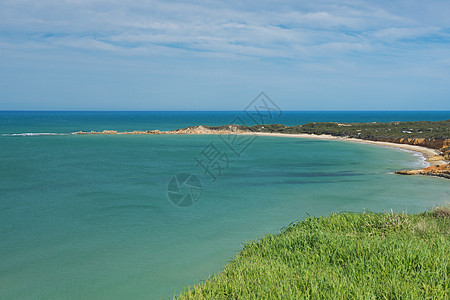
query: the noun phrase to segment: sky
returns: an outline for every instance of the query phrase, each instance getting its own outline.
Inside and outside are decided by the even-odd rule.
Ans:
[[[326,1],[218,1],[210,0],[200,1],[38,0],[0,0],[0,110],[241,110],[263,90],[282,110],[450,110],[450,0],[361,1],[330,0]]]

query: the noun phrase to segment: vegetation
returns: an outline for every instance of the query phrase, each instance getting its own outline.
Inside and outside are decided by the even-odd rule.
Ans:
[[[237,128],[242,130],[256,132],[279,133],[286,133],[327,134],[335,136],[343,136],[356,138],[369,139],[400,138],[421,138],[448,139],[450,136],[450,120],[444,121],[427,121],[405,122],[396,122],[382,123],[378,122],[368,123],[356,123],[316,122],[293,126],[289,126],[278,124],[259,125],[251,126],[238,125]],[[212,129],[227,129],[227,126],[217,126],[208,128]]]
[[[290,126],[279,124],[269,124],[249,126],[241,125],[207,126],[203,126],[212,130],[230,130],[230,128],[251,132],[273,133],[296,134],[313,134],[320,135],[325,134],[335,136],[356,138],[369,140],[397,142],[415,144],[415,139],[423,139],[423,146],[439,149],[445,159],[450,160],[450,147],[444,147],[449,144],[450,132],[450,120],[444,121],[426,121],[404,122],[396,122],[382,123],[378,122],[366,123],[347,123],[325,122],[317,122],[307,123],[302,125]],[[436,142],[438,143],[429,143],[429,141]]]
[[[449,299],[450,293],[449,281],[450,243],[449,239],[450,210],[446,208],[438,208],[431,212],[413,215],[398,213],[336,213],[326,217],[317,218],[309,217],[303,221],[291,224],[278,235],[269,235],[260,240],[248,243],[235,259],[228,264],[222,272],[211,277],[205,282],[186,291],[176,299],[351,299]]]

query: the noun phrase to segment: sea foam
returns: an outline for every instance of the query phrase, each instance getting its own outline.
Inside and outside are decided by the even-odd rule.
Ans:
[[[12,134],[1,134],[1,136],[15,136],[19,137],[30,136],[57,136],[72,135],[77,133],[14,133]]]

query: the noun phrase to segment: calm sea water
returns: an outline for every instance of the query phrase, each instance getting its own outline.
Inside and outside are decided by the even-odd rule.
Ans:
[[[319,216],[335,211],[390,210],[416,212],[450,201],[449,181],[441,178],[397,176],[392,171],[423,166],[423,159],[414,153],[376,146],[346,142],[288,138],[266,137],[240,141],[240,151],[233,152],[228,137],[210,136],[18,136],[2,135],[0,142],[0,299],[152,299],[167,298],[221,270],[246,241],[277,232],[284,226],[309,214]],[[107,112],[0,112],[0,134],[23,133],[64,133],[82,130],[100,130],[171,129],[199,124],[218,125],[230,123],[239,112]],[[273,122],[291,125],[312,121],[367,122],[375,121],[442,120],[450,118],[450,112],[325,112],[289,112]],[[172,205],[167,194],[168,182],[179,173],[195,175],[202,184],[201,196],[194,205],[182,208]],[[214,154],[221,159],[210,170],[215,179],[201,167],[197,160],[204,162]]]

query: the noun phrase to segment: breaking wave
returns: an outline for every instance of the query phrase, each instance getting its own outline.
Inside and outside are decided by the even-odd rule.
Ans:
[[[1,134],[1,136],[12,136],[19,137],[36,136],[56,136],[73,135],[77,133],[13,133],[11,134]]]

